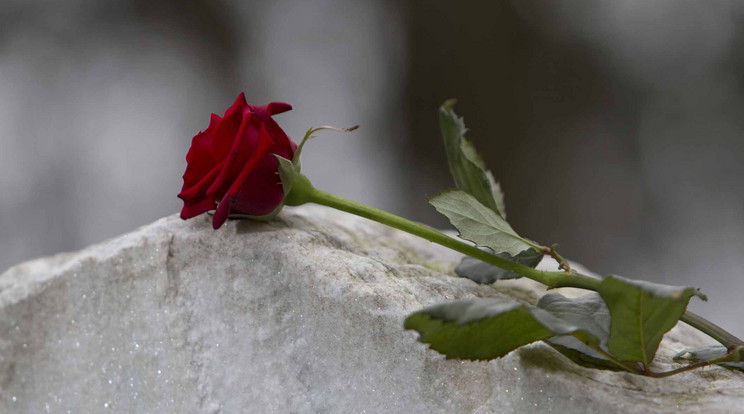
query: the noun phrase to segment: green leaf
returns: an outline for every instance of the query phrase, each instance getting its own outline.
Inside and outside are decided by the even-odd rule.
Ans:
[[[669,286],[649,282],[626,279],[618,276],[608,276],[602,281],[598,291],[610,310],[611,324],[610,335],[607,343],[609,352],[621,360],[642,362],[647,368],[653,359],[664,334],[670,330],[684,313],[691,297],[696,295],[704,299],[705,297],[694,288]]]
[[[740,348],[735,352],[729,354],[727,348],[721,345],[713,345],[704,347],[688,349],[680,352],[672,358],[678,362],[688,362],[692,363],[702,361],[713,362],[727,369],[744,371],[744,348]]]
[[[573,336],[567,335],[555,336],[544,341],[576,363],[585,367],[619,371],[624,369],[599,351],[606,351],[606,343],[609,337],[610,325],[610,314],[605,303],[597,293],[592,292],[575,299],[569,299],[557,293],[549,293],[543,296],[537,303],[537,307],[545,310],[565,322],[589,332],[591,336],[587,337],[585,343]]]
[[[466,129],[463,119],[455,114],[453,107],[457,100],[451,99],[441,105],[439,115],[440,127],[444,141],[450,170],[457,188],[474,196],[480,203],[499,214],[503,219],[507,218],[503,199],[504,197],[500,187],[471,142],[465,138]]]
[[[419,341],[430,344],[430,348],[446,355],[448,359],[453,358],[472,360],[486,360],[500,357],[524,345],[557,335],[570,335],[590,336],[592,335],[560,320],[544,310],[508,299],[491,298],[463,300],[436,305],[417,312],[409,316],[404,323],[405,329],[416,330],[420,335]]]
[[[490,184],[493,197],[496,204],[497,209],[496,211],[505,219],[507,218],[504,198],[504,194],[502,190],[499,182],[496,182],[491,172],[486,170],[486,175]]]
[[[504,252],[514,257],[524,251],[533,247],[540,250],[540,246],[518,235],[504,218],[492,210],[482,204],[474,197],[461,190],[451,190],[430,198],[429,202],[438,211],[448,217],[453,226],[459,231],[461,238],[471,241],[482,247],[488,247],[496,254]]]
[[[489,264],[466,255],[455,269],[455,273],[461,277],[467,278],[477,283],[484,284],[491,284],[498,280],[514,279],[522,277],[522,276]],[[534,268],[539,264],[543,257],[543,253],[536,249],[530,248],[514,256],[504,253],[497,254],[497,256]]]

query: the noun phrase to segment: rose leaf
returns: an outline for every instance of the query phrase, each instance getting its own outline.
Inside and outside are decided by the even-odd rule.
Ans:
[[[429,199],[429,203],[439,212],[447,217],[455,228],[459,231],[461,238],[471,241],[482,247],[487,247],[497,254],[504,252],[514,257],[524,251],[531,248],[540,249],[540,245],[523,238],[516,233],[505,219],[495,212],[482,204],[474,197],[461,190],[450,190]]]
[[[501,357],[524,345],[560,334],[576,333],[578,329],[556,318],[546,311],[508,299],[495,298],[454,301],[433,306],[414,313],[405,320],[404,328],[414,330],[420,334],[419,341],[430,344],[430,348],[446,355],[448,359],[485,360]]]
[[[466,129],[463,118],[457,116],[453,109],[456,100],[452,99],[447,101],[440,107],[439,116],[440,128],[444,141],[449,167],[457,188],[475,197],[480,203],[499,214],[505,220],[506,214],[503,192],[472,143],[465,137]]]
[[[698,290],[690,287],[678,287],[628,279],[617,276],[607,276],[600,285],[598,291],[610,311],[611,328],[607,344],[609,353],[622,360],[642,362],[646,368],[653,359],[664,334],[672,328],[684,313],[691,297],[696,296],[706,299]]]
[[[515,273],[500,268],[466,255],[455,269],[455,273],[461,277],[467,278],[479,284],[491,284],[498,280],[514,279],[523,277]],[[537,249],[529,248],[514,256],[504,253],[497,254],[497,256],[513,261],[520,264],[534,268],[539,264],[543,257],[543,253]]]
[[[581,328],[591,333],[590,339],[595,338],[596,342],[586,343],[571,335],[560,335],[544,340],[552,347],[576,363],[584,367],[611,370],[624,370],[620,366],[603,355],[606,350],[606,344],[609,337],[610,325],[610,318],[609,311],[605,303],[597,293],[593,292],[574,299],[569,299],[558,293],[549,293],[543,296],[537,303],[537,307],[547,311],[556,317],[568,323]]]

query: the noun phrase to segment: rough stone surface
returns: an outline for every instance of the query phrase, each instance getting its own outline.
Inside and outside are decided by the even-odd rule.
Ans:
[[[274,223],[230,222],[219,231],[212,231],[207,216],[185,222],[172,215],[134,232],[75,253],[63,254],[18,265],[0,276],[0,413],[84,412],[161,413],[396,413],[589,412],[735,412],[744,408],[744,375],[717,368],[660,379],[586,369],[576,366],[540,342],[491,362],[449,361],[415,341],[416,333],[401,330],[404,317],[414,310],[449,299],[506,294],[524,301],[533,301],[545,290],[530,281],[508,281],[492,286],[479,286],[451,274],[459,255],[438,246],[353,216],[318,207],[287,208]],[[663,364],[682,348],[711,342],[685,326],[678,326],[665,340],[659,354]]]

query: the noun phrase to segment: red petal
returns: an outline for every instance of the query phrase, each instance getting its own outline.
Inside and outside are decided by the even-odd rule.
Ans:
[[[225,161],[225,165],[222,169],[217,177],[207,190],[207,194],[221,199],[240,171],[252,156],[254,149],[258,144],[259,139],[258,120],[254,118],[249,108],[245,108],[242,123],[236,135],[233,139],[232,148]]]
[[[217,229],[225,222],[231,210],[231,206],[235,203],[237,195],[243,185],[244,181],[246,181],[257,166],[268,154],[272,147],[273,142],[270,138],[265,128],[262,126],[258,135],[258,142],[251,154],[249,159],[238,176],[232,183],[224,196],[218,206],[213,219],[213,228]],[[229,168],[226,164],[225,168]]]
[[[192,200],[196,198],[203,198],[207,196],[206,191],[209,186],[210,186],[226,162],[222,161],[211,170],[199,181],[195,184],[181,191],[178,195],[178,197],[184,200]]]
[[[191,218],[215,208],[216,203],[214,199],[209,197],[193,203],[186,201],[181,211],[180,217],[185,220]]]
[[[209,126],[206,130],[197,134],[192,140],[191,146],[186,156],[186,159],[188,164],[185,172],[183,176],[184,181],[183,190],[187,189],[195,184],[214,167],[215,162],[212,157],[211,148],[214,133],[220,121],[220,117],[216,115],[212,114]]]
[[[262,120],[260,121],[266,121],[271,118],[271,116],[282,113],[288,111],[292,109],[291,105],[281,102],[272,102],[267,105],[256,106],[252,105],[248,105],[252,112]]]
[[[225,113],[222,120],[215,132],[212,147],[212,154],[215,160],[219,161],[226,158],[233,144],[234,139],[239,130],[243,120],[243,110],[247,105],[245,98],[244,93],[241,93],[233,104]]]
[[[276,158],[270,155],[263,158],[263,159],[247,179],[243,181],[241,188],[231,209],[232,213],[247,214],[257,216],[265,215],[270,213],[283,202],[284,192],[278,175],[277,174],[278,167]]]
[[[283,200],[284,194],[278,174],[278,163],[275,157],[269,154],[263,158],[254,170],[244,179],[238,181],[237,183],[240,187],[235,200],[231,208],[231,212],[259,216],[268,214],[276,208]],[[261,135],[262,141],[271,141],[271,135],[263,125],[261,131]],[[274,144],[269,153],[277,153],[282,151]]]
[[[249,106],[254,115],[260,119],[265,124],[270,136],[277,146],[277,150],[273,151],[287,159],[291,159],[297,146],[290,139],[277,123],[270,116],[285,112],[292,109],[291,105],[281,102],[273,102],[264,106]]]
[[[273,102],[268,105],[268,109],[267,111],[269,115],[270,116],[271,116],[285,112],[286,112],[292,109],[292,106],[286,103],[280,102]]]

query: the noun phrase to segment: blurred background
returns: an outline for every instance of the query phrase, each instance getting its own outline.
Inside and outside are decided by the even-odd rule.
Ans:
[[[0,270],[34,257],[82,248],[179,211],[184,158],[193,134],[207,126],[210,112],[221,114],[242,90],[253,104],[286,100],[296,109],[275,118],[296,141],[309,126],[361,124],[354,135],[326,134],[309,145],[303,157],[304,172],[321,188],[442,228],[448,225],[425,201],[425,197],[452,186],[438,130],[437,107],[447,98],[456,97],[473,139],[505,190],[510,221],[518,232],[546,244],[560,242],[563,254],[601,273],[702,287],[712,300],[692,303],[691,308],[744,336],[744,127],[744,1],[482,1],[478,2],[314,0],[310,1],[166,0],[1,0],[0,5]]]

